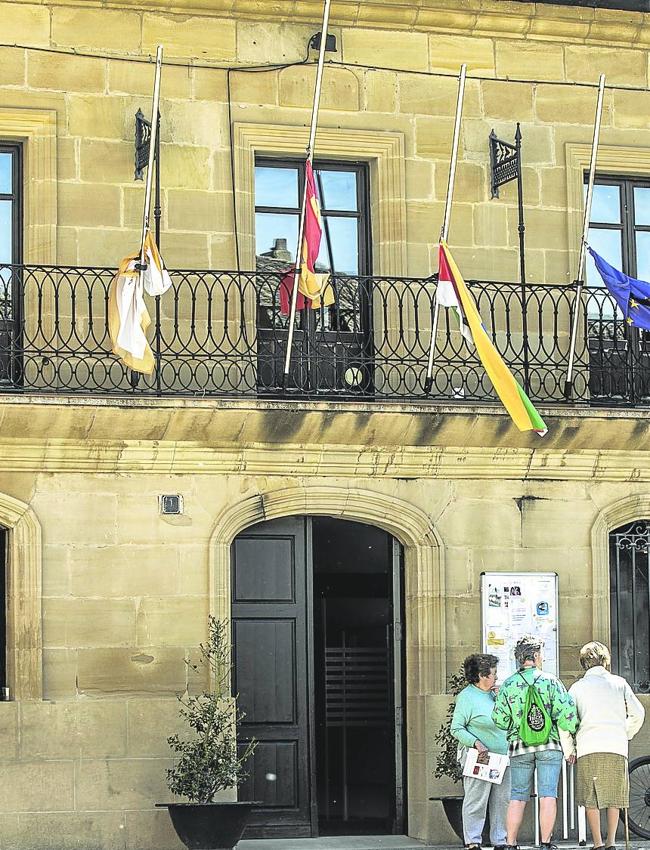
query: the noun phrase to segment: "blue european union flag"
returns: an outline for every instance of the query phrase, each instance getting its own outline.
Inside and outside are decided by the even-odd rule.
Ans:
[[[632,278],[607,263],[603,258],[590,248],[590,253],[594,260],[597,269],[606,287],[616,301],[629,325],[643,329],[650,330],[650,283]]]

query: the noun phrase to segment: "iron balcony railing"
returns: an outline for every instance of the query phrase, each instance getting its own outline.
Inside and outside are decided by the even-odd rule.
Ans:
[[[289,379],[284,385],[282,373],[287,342],[287,318],[282,315],[278,293],[280,275],[269,272],[172,271],[173,287],[158,300],[148,299],[152,322],[148,333],[157,364],[152,376],[135,376],[112,354],[108,330],[108,295],[113,269],[23,265],[0,267],[0,392],[280,398],[371,399],[386,401],[429,401],[482,402],[496,400],[493,388],[473,349],[466,345],[450,313],[442,309],[436,341],[433,390],[427,395],[424,391],[436,278],[335,277],[336,305],[330,309],[302,310],[294,342]],[[472,281],[470,285],[485,326],[501,355],[535,402],[563,403],[575,286],[549,285]],[[650,348],[645,333],[628,327],[605,290],[584,290],[579,316],[572,403],[650,406]]]

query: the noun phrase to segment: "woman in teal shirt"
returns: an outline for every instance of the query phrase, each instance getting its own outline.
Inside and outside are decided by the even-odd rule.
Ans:
[[[505,732],[499,729],[492,720],[495,696],[498,658],[489,654],[472,654],[464,660],[464,673],[468,684],[457,697],[451,725],[451,733],[459,743],[459,761],[463,767],[469,748],[476,748],[479,753],[487,751],[507,755],[508,745]],[[506,844],[506,830],[505,819],[510,797],[510,771],[508,767],[501,783],[496,784],[473,777],[464,777],[463,828],[466,847],[475,850],[481,846],[481,838],[488,809],[490,816],[490,840],[496,850],[503,850]]]

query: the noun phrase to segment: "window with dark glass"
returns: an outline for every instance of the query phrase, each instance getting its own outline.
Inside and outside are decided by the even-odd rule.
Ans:
[[[371,265],[368,175],[367,164],[315,160],[314,173],[323,226],[319,254],[315,267],[317,273],[328,274],[333,304],[312,309],[308,305],[300,310],[292,345],[289,390],[324,395],[372,392],[371,356]],[[283,365],[287,348],[288,316],[280,294],[280,283],[285,273],[295,266],[301,208],[305,184],[304,160],[257,158],[255,166],[255,248],[256,254],[258,391],[275,393],[284,382]]]
[[[323,236],[316,269],[343,275],[364,275],[370,273],[368,235],[367,166],[362,164],[315,161],[314,170],[323,221]],[[304,189],[304,162],[258,158],[255,169],[255,226],[256,266],[259,271],[288,267],[294,260],[297,247],[299,220]]]
[[[19,319],[19,305],[17,296],[18,284],[18,275],[10,268],[11,264],[19,264],[22,260],[22,231],[21,227],[22,209],[21,189],[22,185],[21,166],[21,145],[5,144],[0,141],[0,382],[11,380],[14,376],[16,364],[12,362],[11,355],[16,337],[16,329]]]
[[[645,693],[650,692],[650,597],[649,568],[650,520],[644,519],[616,529],[610,533],[610,609],[612,669],[627,680],[635,691]]]
[[[588,253],[586,265],[588,335],[590,356],[590,386],[592,398],[604,397],[629,402],[644,401],[650,397],[650,342],[648,333],[630,326],[606,289],[592,259]],[[632,277],[650,281],[650,179],[601,175],[595,181],[588,240],[589,245],[609,263]]]
[[[20,262],[21,247],[20,218],[20,164],[20,146],[0,143],[0,265]]]
[[[613,266],[636,278],[650,281],[650,180],[598,177],[594,187],[588,242],[591,247]],[[600,288],[604,286],[592,260],[588,254],[586,276],[589,287]],[[613,309],[610,304],[607,311],[613,315]]]

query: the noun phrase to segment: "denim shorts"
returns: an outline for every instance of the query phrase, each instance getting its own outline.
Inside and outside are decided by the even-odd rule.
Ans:
[[[537,793],[539,797],[557,797],[558,783],[561,770],[563,755],[561,750],[545,750],[517,755],[510,756],[511,779],[511,800],[527,801],[533,792],[533,779],[535,768],[537,768]]]

